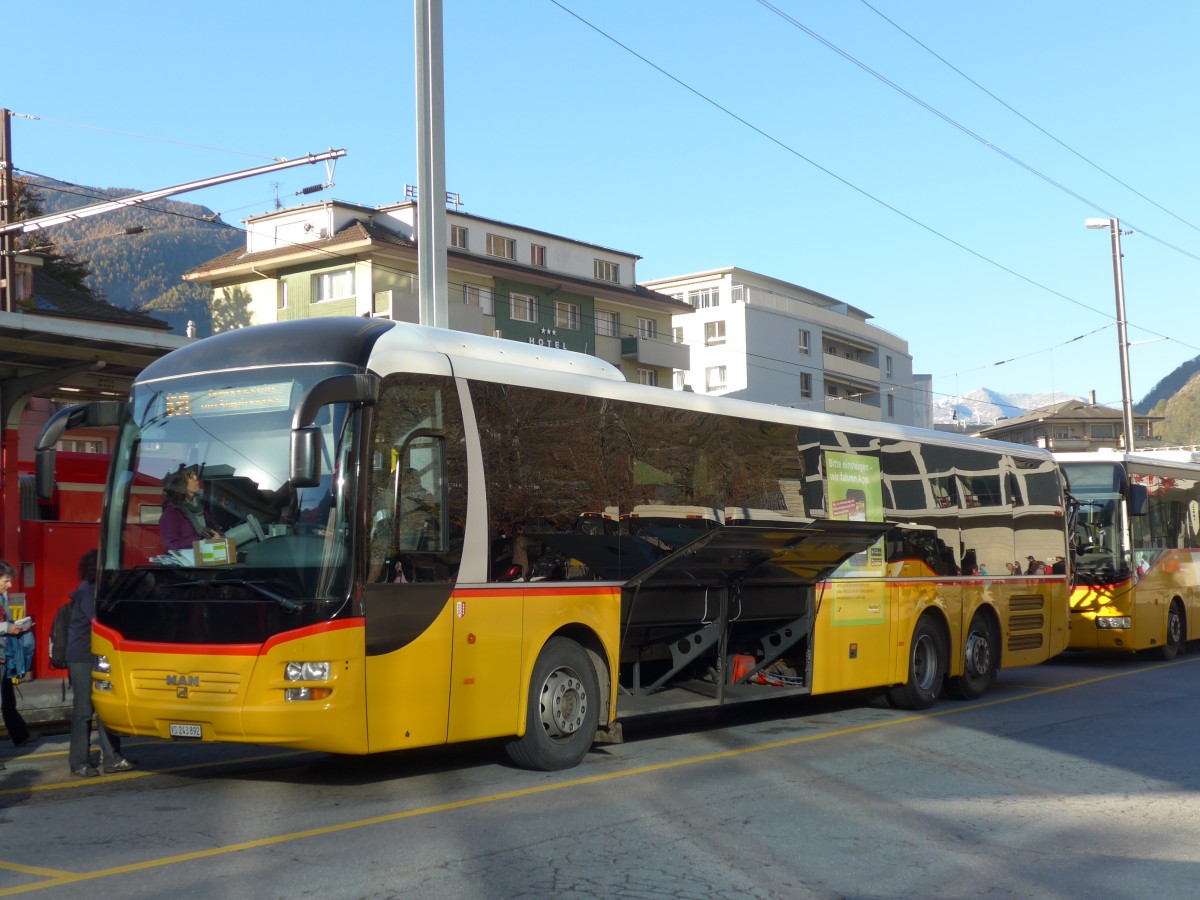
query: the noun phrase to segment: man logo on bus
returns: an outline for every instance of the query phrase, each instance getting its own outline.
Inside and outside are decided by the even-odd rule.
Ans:
[[[194,675],[169,675],[165,677],[167,686],[181,686],[186,687],[193,686],[198,687],[200,684],[199,677]]]

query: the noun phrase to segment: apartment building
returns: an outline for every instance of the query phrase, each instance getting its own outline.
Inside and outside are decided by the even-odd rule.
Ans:
[[[688,348],[672,339],[672,322],[692,312],[688,304],[637,284],[635,254],[454,210],[447,210],[448,324],[453,329],[595,355],[619,367],[629,381],[671,387],[674,371],[690,367]],[[418,207],[415,200],[372,208],[333,200],[246,218],[247,245],[185,273],[184,280],[211,286],[217,318],[240,325],[324,315],[380,316],[413,323],[419,320],[416,240]]]
[[[907,341],[870,323],[871,314],[841,301],[794,284],[740,268],[732,267],[643,282],[643,286],[686,305],[694,311],[674,318],[674,339],[691,347],[690,365],[675,372],[677,388],[905,425],[932,427],[931,375],[914,375]]]

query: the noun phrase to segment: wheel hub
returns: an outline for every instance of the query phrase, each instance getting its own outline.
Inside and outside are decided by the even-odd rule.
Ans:
[[[573,671],[559,669],[552,673],[547,679],[541,692],[540,713],[541,722],[548,736],[555,739],[568,738],[578,732],[584,720],[587,710],[587,696],[583,684]]]
[[[975,676],[985,676],[990,670],[990,644],[985,636],[977,632],[972,632],[967,640],[965,663],[969,671]]]

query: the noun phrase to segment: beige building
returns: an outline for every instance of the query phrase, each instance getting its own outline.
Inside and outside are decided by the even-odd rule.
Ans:
[[[687,304],[636,284],[637,255],[457,211],[447,210],[448,324],[452,329],[592,354],[618,366],[629,381],[671,387],[673,371],[689,367],[688,347],[672,340],[672,316],[691,311]],[[412,322],[419,321],[416,241],[418,209],[415,201],[375,207],[331,201],[282,210],[246,219],[247,245],[185,273],[185,280],[213,287],[213,305],[227,323],[242,325],[327,315],[377,316]]]
[[[983,437],[1037,446],[1057,452],[1121,448],[1123,443],[1122,410],[1096,404],[1093,396],[1090,402],[1073,399],[1037,409],[1019,416],[1001,420],[980,430],[978,434]],[[1161,439],[1154,434],[1154,428],[1164,417],[1134,414],[1135,445],[1137,449],[1151,449],[1161,446]]]

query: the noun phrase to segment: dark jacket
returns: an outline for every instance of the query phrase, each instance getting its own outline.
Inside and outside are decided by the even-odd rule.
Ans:
[[[91,647],[92,621],[95,614],[95,589],[93,584],[83,581],[70,596],[72,603],[72,612],[68,628],[66,659],[68,663],[93,663]]]

